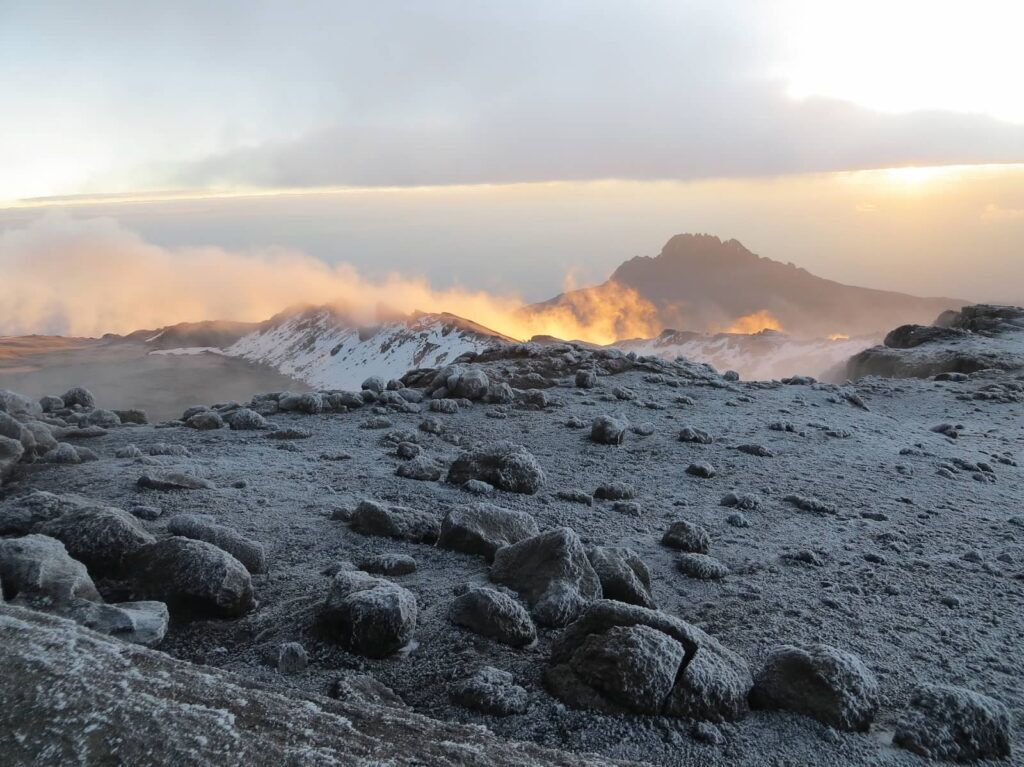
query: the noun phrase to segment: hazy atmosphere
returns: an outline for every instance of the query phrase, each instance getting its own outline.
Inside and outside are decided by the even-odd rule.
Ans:
[[[131,0],[0,2],[0,765],[399,767],[1013,767],[1024,749],[1024,101],[1021,0],[516,0]]]

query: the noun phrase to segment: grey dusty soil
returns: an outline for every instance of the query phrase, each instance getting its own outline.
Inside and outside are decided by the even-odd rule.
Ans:
[[[85,442],[102,460],[73,466],[29,464],[2,491],[12,497],[32,489],[77,493],[124,509],[140,503],[162,507],[163,517],[144,525],[159,534],[176,513],[201,512],[266,545],[270,574],[253,577],[259,608],[242,619],[173,624],[159,650],[179,658],[229,670],[282,689],[325,694],[342,669],[369,673],[391,688],[418,713],[443,720],[484,725],[498,735],[554,748],[665,765],[920,765],[926,760],[890,745],[893,725],[915,683],[959,684],[1003,701],[1014,716],[1012,740],[1019,751],[1024,720],[1024,546],[1022,470],[1012,461],[1024,451],[1024,419],[1020,402],[971,399],[970,394],[989,382],[982,374],[960,382],[864,380],[853,388],[870,410],[860,409],[835,387],[748,383],[650,382],[642,370],[600,377],[596,389],[574,389],[571,376],[546,392],[561,405],[539,410],[474,403],[455,413],[390,413],[393,429],[415,430],[426,455],[448,465],[461,448],[416,428],[428,414],[466,441],[517,441],[534,454],[547,477],[536,496],[497,492],[493,504],[531,513],[542,529],[568,525],[588,543],[632,547],[650,568],[657,607],[701,627],[747,660],[755,674],[770,650],[782,643],[827,643],[858,655],[879,679],[883,705],[869,733],[840,733],[801,715],[758,711],[718,727],[725,741],[715,746],[693,737],[693,721],[656,717],[602,715],[569,709],[546,691],[542,677],[557,630],[540,629],[537,644],[517,650],[454,627],[446,617],[456,586],[489,582],[485,559],[424,545],[358,534],[331,515],[367,497],[437,514],[479,499],[446,483],[399,478],[394,471],[403,462],[382,439],[391,429],[364,429],[370,408],[338,414],[268,416],[275,425],[312,431],[307,439],[273,440],[265,432],[124,426]],[[328,590],[327,567],[381,553],[408,554],[418,562],[415,573],[390,578],[414,593],[421,609],[413,643],[397,656],[376,661],[350,654],[321,634],[314,617]],[[447,686],[483,664],[509,671],[529,693],[528,712],[500,719],[451,705]],[[193,471],[214,482],[216,489],[165,493],[137,488],[136,481],[149,466],[113,457],[118,447],[183,444],[193,457],[156,457],[166,469]],[[703,525],[711,533],[710,553],[730,569],[722,580],[694,581],[675,568],[678,553],[659,543],[666,528],[678,519]],[[634,485],[641,514],[631,517],[599,499],[590,506],[558,497],[563,490],[589,493],[610,480]],[[623,415],[633,427],[620,446],[598,445],[587,439],[593,417]],[[268,663],[283,642],[300,641],[309,653],[308,669],[283,677]],[[728,492],[756,494],[761,508],[741,512],[750,526],[738,528],[726,520],[738,510],[719,505]],[[938,471],[956,460],[991,463],[994,473],[976,480],[968,470]],[[783,499],[792,495],[819,499],[835,513],[808,512]],[[711,445],[678,441],[684,425],[706,430],[715,440]],[[708,480],[685,472],[693,462],[710,462],[716,475]],[[955,439],[932,430],[940,422],[963,426]],[[99,582],[110,601],[121,596],[118,583]],[[773,457],[738,450],[752,444],[769,448]],[[634,391],[632,401],[610,395],[615,386]],[[796,431],[770,430],[772,422],[789,422]],[[321,456],[348,452],[348,460],[326,460]],[[566,426],[575,417],[586,427]]]

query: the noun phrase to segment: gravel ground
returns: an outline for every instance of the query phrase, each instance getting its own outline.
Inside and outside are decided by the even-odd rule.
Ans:
[[[560,404],[539,410],[476,403],[455,413],[391,413],[392,428],[368,429],[369,408],[338,414],[269,416],[274,425],[310,430],[306,439],[272,440],[264,432],[123,426],[85,442],[102,460],[71,466],[31,464],[3,492],[13,496],[32,489],[77,493],[124,509],[141,503],[162,507],[163,515],[144,526],[159,534],[175,514],[200,511],[266,545],[271,572],[253,578],[260,607],[242,619],[173,624],[160,649],[176,657],[231,670],[270,684],[324,694],[342,669],[368,672],[390,687],[417,712],[441,719],[485,725],[497,734],[556,748],[665,765],[914,765],[926,760],[890,745],[893,727],[913,685],[924,681],[965,686],[1004,702],[1014,717],[1013,741],[1019,747],[1024,716],[1024,676],[1019,661],[1024,625],[1024,486],[1016,459],[1024,446],[1021,402],[972,399],[971,393],[992,381],[981,374],[961,382],[863,380],[855,387],[745,383],[710,386],[698,381],[660,381],[639,370],[601,377],[595,389],[576,389],[567,378],[546,393]],[[394,429],[415,431],[426,455],[448,465],[462,450],[451,442],[510,440],[526,447],[542,465],[547,480],[536,496],[497,492],[492,503],[532,514],[542,529],[570,526],[589,544],[630,546],[649,567],[657,607],[704,629],[746,659],[754,673],[778,644],[824,642],[856,654],[878,676],[882,707],[869,733],[848,734],[795,714],[754,711],[738,722],[717,725],[723,741],[713,745],[693,735],[694,722],[660,717],[601,715],[568,709],[544,689],[542,675],[557,630],[540,629],[537,644],[516,650],[456,628],[446,619],[456,586],[489,582],[485,560],[424,545],[358,534],[332,516],[366,498],[386,501],[437,514],[479,499],[446,483],[398,478],[395,448],[381,439]],[[381,553],[408,554],[418,562],[416,572],[392,579],[415,594],[420,610],[415,641],[397,656],[373,661],[347,652],[321,635],[314,616],[328,589],[327,567]],[[478,714],[449,703],[448,686],[485,663],[509,671],[529,693],[528,713],[501,718]],[[730,575],[714,582],[689,579],[674,567],[678,553],[660,544],[662,533],[676,519],[698,523],[712,535],[710,554],[728,566]],[[130,443],[145,450],[158,441],[185,445],[192,456],[150,458],[167,469],[192,471],[214,482],[217,489],[177,492],[142,490],[135,483],[149,467],[113,454]],[[563,491],[592,492],[609,480],[633,484],[640,516],[619,513],[610,501],[571,502],[556,495]],[[623,415],[634,428],[619,447],[590,442],[589,423],[598,415]],[[281,642],[301,641],[311,657],[307,670],[284,677],[269,664]],[[746,528],[726,521],[736,510],[719,504],[728,492],[758,496],[760,508],[742,511]],[[806,512],[783,499],[793,495],[821,500],[835,513]],[[678,441],[684,425],[704,429],[715,438],[711,445]],[[442,421],[448,439],[416,429],[428,414]],[[952,462],[987,462],[994,470],[978,479]],[[685,472],[693,462],[709,462],[717,473],[709,480]],[[121,583],[98,582],[109,600],[125,595]],[[956,439],[931,430],[941,422],[960,426]],[[736,448],[752,444],[767,447],[773,456],[752,455]],[[616,387],[632,390],[633,400],[612,395]],[[869,410],[861,409],[843,393],[856,393]],[[795,431],[768,428],[779,421]]]

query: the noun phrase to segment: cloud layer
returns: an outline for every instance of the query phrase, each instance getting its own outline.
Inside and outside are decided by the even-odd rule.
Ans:
[[[515,295],[498,295],[455,287],[436,291],[423,279],[393,273],[376,280],[364,278],[349,264],[330,265],[297,251],[282,249],[234,251],[213,247],[168,248],[152,245],[111,219],[78,220],[51,213],[24,227],[0,231],[0,335],[51,334],[87,336],[151,329],[180,322],[210,320],[261,321],[290,306],[331,304],[344,308],[359,321],[371,323],[384,314],[419,312],[451,312],[509,336],[524,339],[540,334],[605,343],[624,337],[652,335],[660,330],[653,307],[628,289],[605,288],[593,295],[581,296],[574,305],[538,310],[527,309]]]
[[[742,177],[909,164],[1005,162],[1024,160],[1024,127],[977,115],[931,111],[887,115],[831,98],[790,99],[780,63],[787,58],[786,31],[801,19],[800,3],[756,4],[740,0],[607,3],[578,0],[482,3],[465,0],[364,3],[201,3],[184,1],[173,6],[117,2],[21,4],[0,11],[0,67],[11,74],[0,136],[0,164],[10,170],[0,182],[0,198],[7,194],[127,191],[146,187],[404,185],[610,178],[631,179]],[[929,18],[957,10],[934,4],[905,36],[909,60]],[[822,50],[841,29],[823,30]],[[856,54],[872,57],[870,38]]]

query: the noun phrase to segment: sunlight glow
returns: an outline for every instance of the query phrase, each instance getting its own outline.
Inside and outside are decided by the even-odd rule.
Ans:
[[[817,96],[850,101],[877,111],[899,113],[920,110],[938,110],[982,114],[1012,122],[1024,122],[1024,100],[1019,97],[1018,73],[1024,69],[1024,46],[1020,46],[1020,31],[1024,24],[1024,4],[1011,0],[979,0],[969,3],[947,0],[867,0],[854,4],[793,0],[779,17],[785,20],[783,34],[787,39],[787,59],[776,71],[787,83],[787,93],[796,100]]]

